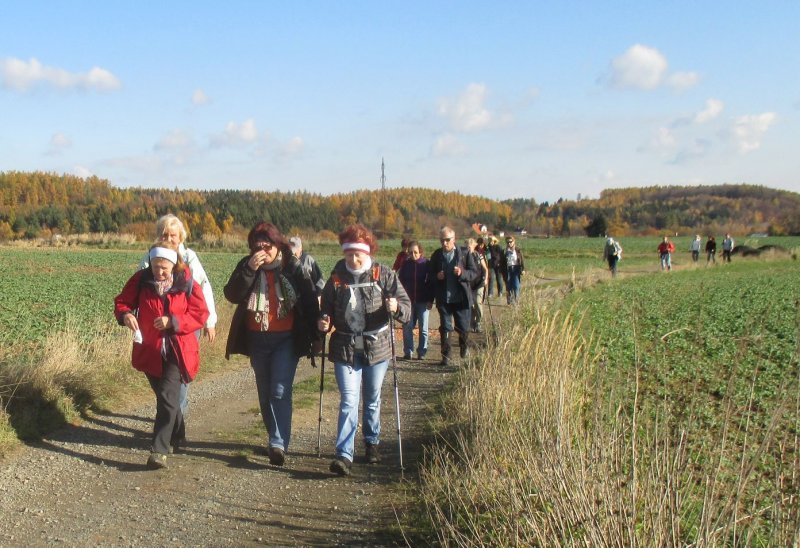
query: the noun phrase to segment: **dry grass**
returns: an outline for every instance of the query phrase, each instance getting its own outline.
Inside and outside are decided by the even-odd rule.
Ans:
[[[636,546],[746,544],[791,545],[800,542],[800,514],[797,493],[798,442],[786,448],[786,463],[775,468],[778,482],[762,482],[754,464],[773,441],[773,431],[739,449],[733,492],[729,489],[731,470],[725,438],[705,455],[691,453],[687,431],[672,421],[667,401],[663,410],[640,411],[639,402],[621,402],[599,389],[603,366],[587,349],[592,346],[579,338],[573,319],[536,309],[529,298],[505,320],[506,333],[478,367],[464,369],[444,415],[458,418],[444,430],[422,466],[422,497],[432,533],[445,546],[543,545]],[[723,419],[730,428],[747,429],[729,414]],[[791,489],[765,491],[768,485],[789,484]]]

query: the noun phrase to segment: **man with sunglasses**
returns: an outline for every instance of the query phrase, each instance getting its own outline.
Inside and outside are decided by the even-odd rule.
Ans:
[[[429,278],[440,319],[440,328],[442,361],[440,365],[450,365],[450,333],[455,329],[459,336],[460,356],[465,359],[468,354],[468,337],[473,299],[471,284],[480,274],[479,268],[471,254],[465,252],[456,245],[455,234],[452,228],[445,226],[440,231],[441,248],[433,252],[429,265]]]

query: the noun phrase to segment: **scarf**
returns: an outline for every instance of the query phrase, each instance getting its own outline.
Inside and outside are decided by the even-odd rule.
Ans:
[[[372,260],[369,256],[363,261],[361,269],[353,269],[345,262],[346,270],[353,275],[355,280],[362,274],[369,271],[372,266]],[[361,288],[362,284],[350,284],[349,288],[350,292],[350,296],[348,302],[351,310],[355,312],[357,305],[357,299],[353,285]]]
[[[158,295],[162,296],[168,292],[172,288],[174,278],[172,273],[165,280],[161,281],[155,281],[155,287]]]
[[[273,271],[274,289],[278,305],[277,317],[281,319],[286,317],[297,301],[297,295],[289,280],[282,274],[279,268],[281,264],[281,255],[279,252],[274,261],[258,270],[255,286],[248,299],[247,310],[255,313],[255,319],[261,326],[261,331],[269,331],[269,313],[270,312],[268,279],[267,271]]]

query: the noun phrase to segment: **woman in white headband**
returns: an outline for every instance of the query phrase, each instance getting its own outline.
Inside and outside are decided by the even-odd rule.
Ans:
[[[396,274],[389,268],[374,262],[372,257],[377,249],[377,243],[372,233],[364,225],[356,224],[346,228],[339,236],[344,258],[337,263],[323,290],[321,305],[322,316],[318,323],[319,331],[326,332],[335,327],[330,342],[329,355],[335,366],[335,374],[340,394],[340,401],[335,456],[330,465],[330,471],[341,476],[349,475],[354,457],[355,438],[359,420],[359,400],[363,393],[363,430],[366,460],[370,463],[379,463],[379,451],[381,386],[391,357],[391,347],[389,313],[402,324],[410,319],[411,303]]]
[[[199,369],[199,347],[195,332],[203,327],[209,314],[202,291],[197,287],[175,244],[157,241],[148,252],[149,268],[135,272],[115,299],[115,314],[118,322],[134,332],[132,366],[145,374],[156,396],[157,404],[152,446],[147,465],[150,469],[166,468],[167,455],[175,440],[185,438],[185,425],[180,405],[181,385],[193,381]]]

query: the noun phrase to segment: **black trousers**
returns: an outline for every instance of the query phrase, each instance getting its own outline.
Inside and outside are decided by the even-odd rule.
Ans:
[[[437,309],[440,316],[440,325],[439,329],[441,338],[441,352],[443,357],[448,357],[450,353],[450,345],[449,334],[453,329],[455,323],[455,329],[459,336],[459,346],[464,350],[467,346],[471,315],[471,311],[467,299],[459,303],[453,303],[437,304]]]
[[[176,364],[165,361],[163,365],[162,375],[160,378],[146,374],[151,387],[156,396],[157,404],[153,433],[152,451],[157,453],[168,454],[173,441],[185,438],[185,423],[180,407],[180,400],[181,378],[179,369]]]

